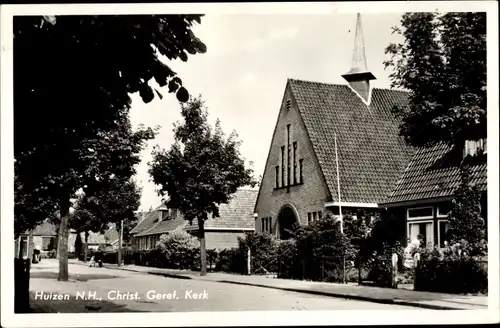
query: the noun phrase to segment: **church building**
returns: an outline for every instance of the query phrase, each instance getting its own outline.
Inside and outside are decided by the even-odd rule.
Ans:
[[[369,83],[376,78],[367,68],[360,14],[358,13],[351,70],[342,76],[347,84],[333,84],[289,79],[286,85],[255,207],[255,231],[272,233],[282,239],[287,239],[294,224],[308,225],[326,215],[339,216],[347,214],[356,215],[361,211],[388,211],[397,218],[397,232],[402,242],[422,237],[425,242],[443,247],[446,240],[447,216],[450,210],[454,192],[460,184],[460,163],[467,163],[470,168],[471,180],[483,194],[481,202],[482,217],[486,219],[487,211],[487,173],[486,140],[465,141],[465,145],[453,145],[437,144],[431,147],[416,149],[407,145],[399,134],[399,120],[390,112],[395,105],[403,106],[408,103],[409,93],[405,91],[371,88]]]
[[[394,105],[404,105],[409,97],[407,92],[370,87],[370,81],[376,78],[367,68],[360,14],[358,14],[351,70],[342,75],[347,84],[333,84],[289,79],[286,85],[255,208],[256,230],[273,233],[284,239],[288,238],[288,231],[295,223],[308,224],[327,214],[336,215],[342,210],[343,214],[361,209],[376,209],[379,203],[385,202],[393,186],[409,162],[413,152],[398,135],[398,122],[390,112]]]

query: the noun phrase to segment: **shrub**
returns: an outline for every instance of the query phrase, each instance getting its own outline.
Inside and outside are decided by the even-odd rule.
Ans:
[[[296,241],[292,239],[293,240],[284,240],[279,243],[278,252],[278,264],[279,268],[278,273],[278,278],[291,279],[301,279],[303,274],[302,267],[302,263],[299,258],[298,246]]]
[[[246,256],[247,250],[250,249],[251,255],[251,265],[252,273],[256,273],[277,272],[278,266],[277,258],[279,242],[273,235],[267,233],[247,232],[244,238],[239,237],[238,239],[240,251]]]
[[[215,270],[224,272],[244,274],[246,271],[246,258],[245,254],[241,249],[237,248],[231,248],[229,249],[225,249],[219,252],[217,261],[215,265]]]
[[[422,250],[420,254],[420,260],[415,271],[415,290],[441,292],[458,294],[467,293],[481,293],[486,294],[488,290],[487,256],[470,256],[468,249],[469,245],[465,241],[446,247],[443,251],[436,248]]]
[[[150,252],[151,260],[152,262],[161,267],[181,269],[186,269],[196,267],[200,262],[200,244],[197,238],[182,230],[178,230],[171,233],[162,235],[154,251]]]

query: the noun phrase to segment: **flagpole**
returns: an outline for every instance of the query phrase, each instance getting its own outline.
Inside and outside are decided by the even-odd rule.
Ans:
[[[338,157],[337,144],[336,133],[334,133],[335,150],[336,162],[337,180],[338,200],[339,211],[340,221],[340,226],[341,234],[343,234],[343,218],[342,213],[341,198],[340,185],[339,170]],[[344,285],[346,283],[345,266],[345,253],[344,251],[343,258],[343,281]]]
[[[343,219],[342,215],[341,198],[340,186],[339,171],[338,154],[337,149],[337,145],[336,132],[334,135],[335,148],[336,164],[337,182],[338,198],[339,208],[339,212],[341,224],[341,232],[343,235]]]

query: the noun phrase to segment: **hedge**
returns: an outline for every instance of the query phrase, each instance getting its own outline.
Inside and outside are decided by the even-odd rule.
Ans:
[[[488,290],[488,265],[487,261],[476,261],[472,259],[465,259],[457,261],[436,260],[424,261],[419,261],[415,273],[415,290],[458,294],[477,293],[487,294]]]

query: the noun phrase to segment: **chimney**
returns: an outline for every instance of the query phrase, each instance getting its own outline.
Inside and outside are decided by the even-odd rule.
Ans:
[[[364,42],[360,12],[357,15],[357,21],[355,35],[353,54],[351,68],[347,73],[342,76],[356,93],[367,102],[369,102],[370,92],[370,80],[376,79],[374,75],[368,70],[365,52]]]

